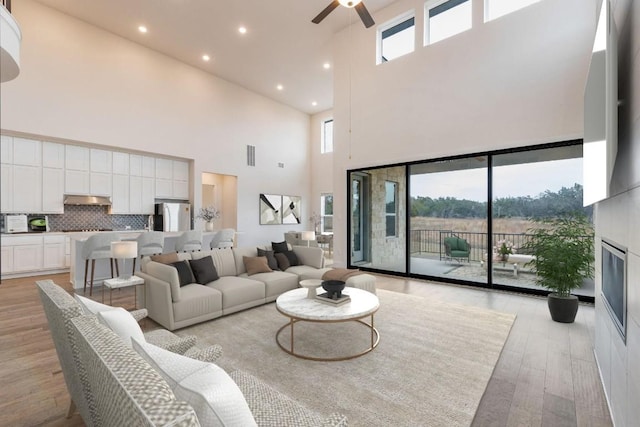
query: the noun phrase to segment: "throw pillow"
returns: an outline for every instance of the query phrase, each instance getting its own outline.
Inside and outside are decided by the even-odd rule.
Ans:
[[[182,355],[173,353],[143,341],[133,340],[133,347],[169,384],[177,399],[186,401],[193,407],[202,426],[256,426],[256,422],[240,389],[230,376],[222,369],[213,363],[201,362]]]
[[[260,273],[272,272],[273,270],[269,267],[266,256],[252,257],[243,256],[243,261],[248,275],[252,275]]]
[[[275,253],[282,253],[288,251],[289,249],[286,241],[282,241],[284,242],[272,242],[272,248]]]
[[[272,270],[278,270],[278,264],[276,259],[274,255],[274,251],[265,250],[263,249],[257,248],[257,255],[260,256],[264,256],[267,258],[267,262],[269,266]]]
[[[285,271],[291,266],[287,257],[284,253],[275,253],[275,257],[277,261],[279,269],[283,271]]]
[[[117,308],[115,307],[100,303],[91,299],[79,295],[74,293],[74,297],[81,307],[85,315],[96,315],[100,312],[106,310],[113,310]]]
[[[211,256],[206,256],[200,259],[192,260],[188,260],[192,271],[195,278],[195,282],[203,285],[217,280],[220,278],[216,270]]]
[[[295,266],[300,265],[300,263],[297,256],[296,255],[293,251],[288,251],[284,252],[284,254],[287,258],[289,262],[290,266]]]
[[[179,282],[181,287],[195,282],[194,277],[188,262],[186,261],[179,261],[171,264],[177,270],[178,274]]]
[[[151,260],[157,262],[164,264],[172,264],[179,261],[178,254],[176,253],[167,253],[169,254],[154,255],[150,257]]]
[[[132,348],[132,338],[145,342],[145,339],[142,331],[138,323],[132,315],[123,308],[119,307],[111,310],[106,310],[100,311],[97,315],[99,321],[110,329],[116,334],[122,338],[126,345]]]

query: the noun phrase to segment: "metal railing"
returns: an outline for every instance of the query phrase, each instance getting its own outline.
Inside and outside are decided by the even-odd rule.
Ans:
[[[493,233],[490,246],[487,241],[487,233],[450,230],[430,230],[422,229],[420,230],[411,230],[410,235],[410,250],[411,254],[423,253],[437,255],[443,260],[445,256],[444,238],[455,236],[466,240],[470,247],[470,261],[482,261],[485,253],[492,251],[492,247],[500,240],[505,240],[511,242],[516,251],[523,246],[531,235],[523,233]]]

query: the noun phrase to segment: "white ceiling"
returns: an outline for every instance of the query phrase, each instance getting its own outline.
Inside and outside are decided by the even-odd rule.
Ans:
[[[311,20],[332,1],[330,0],[67,0],[37,0],[41,3],[217,76],[304,112],[311,114],[333,108],[332,69],[323,69],[324,62],[332,63],[331,36],[351,23],[361,23],[354,9],[338,7],[320,25],[312,24]],[[376,11],[390,4],[394,0],[363,0],[375,20]],[[140,24],[148,27],[148,34],[142,34],[137,29]],[[248,32],[242,36],[237,30],[243,24]],[[208,54],[212,59],[208,62],[202,61],[202,54]],[[373,26],[367,30],[374,34],[377,28]],[[285,88],[281,91],[275,89],[279,83]]]

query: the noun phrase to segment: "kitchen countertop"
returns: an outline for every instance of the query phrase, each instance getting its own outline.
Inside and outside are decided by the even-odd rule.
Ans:
[[[84,231],[64,232],[60,231],[40,232],[12,233],[4,233],[0,234],[1,237],[22,236],[36,236],[40,235],[44,236],[61,235],[69,236],[71,238],[75,240],[84,240],[93,234],[111,232],[122,234],[137,233],[135,234],[143,233],[149,230],[124,230],[102,231]],[[174,237],[179,235],[183,232],[163,232],[166,237]],[[216,233],[216,231],[212,232],[203,231],[203,235],[208,235]]]

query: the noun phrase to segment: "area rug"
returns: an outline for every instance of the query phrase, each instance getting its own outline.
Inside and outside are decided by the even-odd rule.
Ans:
[[[275,341],[276,331],[289,320],[277,311],[274,303],[251,309],[180,330],[178,335],[195,334],[199,339],[199,344],[222,344],[225,354],[218,364],[227,370],[240,369],[250,373],[308,407],[324,414],[339,412],[348,416],[350,426],[466,426],[470,425],[515,319],[514,315],[467,306],[430,301],[424,298],[379,289],[380,308],[375,317],[375,325],[380,334],[380,343],[373,351],[361,357],[342,362],[321,362],[298,359],[282,351]],[[366,327],[355,322],[320,325],[300,322],[295,327],[295,344],[298,351],[317,356],[339,356],[358,352],[367,347],[371,335]],[[282,343],[288,345],[289,335],[283,332],[280,337]]]

